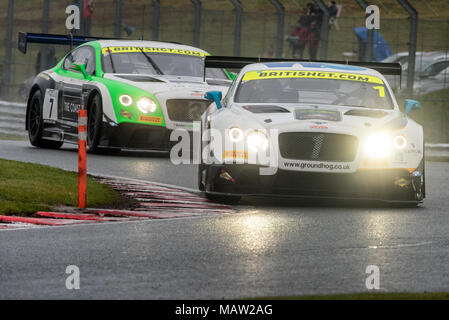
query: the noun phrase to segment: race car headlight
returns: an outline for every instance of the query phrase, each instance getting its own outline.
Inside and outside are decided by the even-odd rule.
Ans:
[[[133,100],[131,96],[126,94],[124,94],[119,97],[119,99],[120,103],[124,106],[126,107],[130,106],[133,102]]]
[[[391,152],[391,148],[392,144],[391,138],[388,134],[381,132],[375,133],[371,135],[365,140],[364,145],[364,150],[366,155],[373,158],[384,158],[388,156]]]
[[[157,106],[156,102],[151,99],[146,97],[141,97],[137,102],[137,106],[139,110],[143,113],[152,113],[156,111],[157,107]]]
[[[247,136],[247,140],[248,148],[252,150],[253,151],[265,151],[268,147],[269,141],[267,137],[263,132],[255,130],[257,131],[255,131],[250,132]]]
[[[399,136],[395,136],[393,140],[393,145],[396,149],[401,150],[403,150],[407,145],[407,140],[404,136],[400,135]]]
[[[242,140],[243,136],[243,132],[240,128],[236,127],[230,128],[228,134],[231,141],[234,142],[238,142]]]

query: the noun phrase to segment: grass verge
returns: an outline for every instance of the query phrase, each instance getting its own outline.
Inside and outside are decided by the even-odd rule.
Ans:
[[[47,166],[0,159],[0,215],[28,215],[41,210],[48,210],[52,207],[61,206],[77,206],[78,197],[77,180],[77,174],[73,172],[69,172]],[[87,181],[87,207],[122,207],[128,201],[130,205],[132,200],[122,197],[110,187],[97,182],[94,178],[88,176]]]
[[[283,297],[273,297],[255,298],[258,300],[326,300],[449,300],[449,292],[440,292],[432,293],[428,292],[420,293],[391,292],[375,293],[356,293],[344,294],[322,295],[289,296]]]

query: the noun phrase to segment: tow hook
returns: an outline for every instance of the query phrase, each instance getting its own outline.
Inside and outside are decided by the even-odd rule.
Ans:
[[[231,181],[233,184],[235,181],[235,180],[229,173],[222,169],[220,174],[219,176],[220,178],[225,180],[227,181]]]

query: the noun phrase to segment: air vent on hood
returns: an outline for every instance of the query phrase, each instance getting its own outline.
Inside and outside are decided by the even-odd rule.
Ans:
[[[206,81],[208,85],[225,86],[229,87],[232,83],[232,82],[228,80],[212,79],[206,79]]]
[[[274,105],[244,105],[243,108],[253,113],[289,113],[290,111],[282,107]]]
[[[388,115],[388,113],[383,111],[371,110],[352,109],[344,113],[344,115],[355,116],[367,117],[376,118],[381,118],[387,115]]]
[[[165,82],[159,79],[147,76],[135,75],[127,75],[125,76],[117,76],[117,77],[132,81],[139,82]]]

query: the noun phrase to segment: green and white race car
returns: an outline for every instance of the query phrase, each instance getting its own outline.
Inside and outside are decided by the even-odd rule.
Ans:
[[[204,60],[208,53],[198,48],[173,43],[149,41],[99,40],[85,42],[75,39],[82,44],[66,54],[54,68],[41,72],[34,80],[28,97],[26,117],[26,126],[31,144],[36,147],[59,148],[64,142],[78,143],[78,109],[88,109],[88,150],[93,153],[102,147],[168,150],[174,142],[170,142],[170,132],[178,127],[192,131],[193,121],[198,121],[209,103],[204,97],[205,92],[216,89],[226,95],[230,82],[231,75],[225,70],[217,68],[204,69]],[[58,43],[62,41],[58,39],[52,42],[51,35],[36,35],[37,42],[29,38],[36,34],[25,34],[25,41],[19,34],[19,47],[27,42]]]

